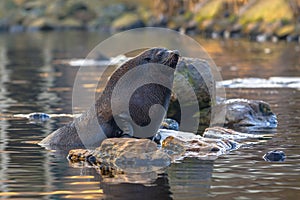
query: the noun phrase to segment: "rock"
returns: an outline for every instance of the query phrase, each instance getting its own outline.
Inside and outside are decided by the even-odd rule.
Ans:
[[[211,107],[215,102],[216,97],[215,88],[215,83],[209,64],[204,60],[196,58],[192,58],[182,57],[177,65],[177,69],[175,73],[174,83],[172,91],[175,91],[170,101],[168,112],[167,114],[168,118],[174,119],[180,123],[181,121],[181,115],[183,110],[188,111],[191,116],[199,116],[199,121],[198,133],[202,133],[206,127],[208,127],[210,120],[210,115]],[[196,95],[196,99],[198,102],[199,110],[192,110],[194,105],[191,105],[191,100],[193,99],[193,95]],[[195,130],[190,130],[189,127],[182,127],[181,123],[181,131],[193,132]],[[187,90],[191,86],[192,92]],[[190,86],[186,85],[187,82]],[[180,101],[177,99],[180,98]]]
[[[127,12],[127,8],[125,5],[121,4],[113,4],[102,9],[98,16],[95,19],[90,21],[89,23],[89,27],[95,29],[101,30],[108,31],[108,32],[113,31],[112,25],[115,20],[119,18],[126,12]]]
[[[265,161],[274,162],[281,162],[285,160],[286,156],[284,152],[279,150],[272,150],[274,151],[270,151],[263,156],[263,158]]]
[[[28,115],[28,119],[31,120],[37,121],[36,120],[42,121],[46,121],[50,119],[50,116],[48,114],[44,113],[31,113]]]
[[[171,158],[164,152],[158,149],[157,144],[152,141],[148,139],[121,138],[120,138],[108,138],[103,141],[100,146],[93,151],[82,149],[69,150],[68,159],[72,162],[86,161],[92,164],[97,167],[104,168],[108,168],[113,170],[120,171],[128,173],[143,173],[147,172],[156,171],[164,167],[168,166],[171,162]]]
[[[228,127],[233,128],[237,127],[260,128],[277,128],[277,117],[272,111],[269,104],[263,101],[257,100],[235,99],[229,99],[219,102],[215,107],[215,115],[212,117],[215,123],[215,125],[219,125]],[[222,123],[225,118],[224,124]]]
[[[215,21],[212,19],[205,19],[207,20],[203,20],[203,21],[198,27],[198,29],[207,33],[211,33],[213,30],[214,24],[215,26]]]
[[[222,11],[223,2],[221,1],[208,1],[204,3],[203,6],[200,7],[195,14],[195,20],[198,22],[200,22],[206,19],[212,19],[219,15]]]
[[[82,2],[78,1],[69,1],[68,5],[67,3],[66,14],[67,16],[71,16],[76,14],[78,12],[85,11],[89,10],[89,8],[86,3],[81,1]]]
[[[105,140],[101,143],[100,147],[96,148],[94,153],[93,154],[98,160],[99,158],[99,162],[109,164],[115,161],[115,159],[126,153],[136,154],[136,156],[143,154],[149,153],[158,150],[157,145],[157,144],[148,139],[144,139],[124,138],[109,138]]]
[[[29,30],[52,30],[56,28],[57,22],[56,20],[49,18],[38,18],[34,20],[27,26],[28,31]]]
[[[234,38],[239,37],[240,37],[240,34],[242,30],[242,26],[241,25],[237,23],[238,24],[235,24],[231,27],[227,29],[230,33],[230,37],[236,37]]]
[[[247,24],[246,23],[245,27],[242,32],[247,35],[254,36],[258,35],[260,31],[260,27],[261,23],[259,22],[252,22]]]
[[[279,19],[284,19],[290,21],[294,20],[293,19],[293,13],[289,4],[287,1],[283,0],[275,0],[277,1],[271,0],[266,0],[262,1],[254,1],[254,4],[250,5],[250,7],[241,14],[239,18],[239,22],[244,25],[250,22],[271,22],[275,21]]]
[[[287,37],[289,35],[293,33],[295,29],[295,25],[291,24],[290,25],[286,25],[280,28],[275,32],[277,33],[275,33],[278,38],[283,39]]]
[[[278,28],[279,29],[282,25],[282,24],[280,20],[277,20],[277,21],[270,23],[262,23],[260,27],[260,32],[265,34],[269,36],[274,35],[274,34]]]
[[[203,134],[203,137],[208,138],[220,139],[229,140],[238,140],[253,139],[266,140],[271,138],[270,133],[269,135],[263,134],[255,134],[243,133],[235,131],[231,129],[229,129],[222,127],[210,127],[206,129]]]
[[[169,20],[168,25],[167,23],[167,27],[174,30],[178,30],[182,27],[184,26],[185,21],[184,16],[180,15],[176,16],[175,16],[170,19]]]
[[[162,141],[162,148],[166,151],[171,155],[179,155],[183,154],[187,152],[200,152],[204,154],[204,153],[215,152],[219,151],[220,149],[216,144],[212,143],[208,143],[199,139],[190,140],[184,141],[172,136],[170,136],[168,137]]]
[[[162,123],[160,128],[163,129],[174,130],[178,131],[179,130],[179,126],[178,122],[172,119],[166,118],[165,118]]]
[[[67,29],[81,29],[83,28],[83,24],[79,21],[75,19],[71,18],[67,18],[59,21],[61,22],[59,24],[62,28]]]
[[[111,26],[112,30],[117,31],[126,30],[135,28],[144,27],[145,25],[144,23],[137,14],[130,13],[126,13],[121,16],[113,21]]]
[[[231,24],[229,20],[225,19],[219,19],[221,20],[217,20],[214,25],[213,27],[213,31],[219,33],[219,34],[223,34],[223,33]]]

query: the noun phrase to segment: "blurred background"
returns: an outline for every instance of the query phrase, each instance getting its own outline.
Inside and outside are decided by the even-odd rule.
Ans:
[[[203,34],[210,37],[233,37],[248,36],[252,39],[264,40],[271,39],[280,39],[299,40],[300,30],[300,0],[155,0],[151,1],[141,0],[88,0],[90,1],[78,0],[2,0],[0,3],[0,30],[12,32],[44,30],[43,31],[72,29],[91,30],[98,30],[112,32],[147,26],[153,26],[166,27],[186,33],[195,34]]]

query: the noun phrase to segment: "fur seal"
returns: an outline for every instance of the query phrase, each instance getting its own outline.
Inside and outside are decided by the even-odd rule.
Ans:
[[[177,50],[172,51],[164,48],[151,48],[124,63],[114,71],[107,83],[102,93],[96,100],[94,105],[90,109],[68,124],[55,131],[42,140],[39,144],[50,148],[58,146],[71,147],[77,147],[94,148],[99,146],[103,139],[108,138],[115,137],[133,137],[137,132],[142,131],[136,127],[144,127],[150,124],[154,125],[148,134],[155,135],[164,117],[165,113],[160,112],[152,114],[151,110],[153,105],[160,105],[167,110],[171,94],[171,90],[167,88],[172,88],[174,73],[179,58],[179,54]],[[117,103],[115,111],[113,115],[112,108],[112,102],[113,92],[121,78],[132,70],[140,66],[147,69],[141,72],[133,79],[143,79],[150,76],[165,80],[171,87],[164,87],[163,85],[152,83],[145,84],[137,88],[130,97],[129,102],[129,111],[127,112],[122,109],[122,101]],[[147,71],[149,65],[161,66],[162,65],[169,69],[169,72],[163,72],[159,71],[148,73]],[[120,91],[115,98],[120,99],[127,93],[126,88],[122,87],[124,91]],[[135,81],[131,79],[127,82]],[[103,132],[105,135],[103,138]]]

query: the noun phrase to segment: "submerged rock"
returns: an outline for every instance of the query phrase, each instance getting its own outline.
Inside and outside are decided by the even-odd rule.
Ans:
[[[267,139],[271,139],[271,137],[270,135],[262,134],[255,134],[243,133],[222,127],[209,127],[211,128],[207,128],[203,134],[203,137],[207,138],[224,139],[236,140],[255,139],[260,139],[258,140]]]

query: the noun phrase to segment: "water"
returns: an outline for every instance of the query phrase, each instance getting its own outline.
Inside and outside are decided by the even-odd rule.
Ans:
[[[51,132],[72,119],[67,117],[54,118],[44,123],[31,123],[27,119],[10,117],[15,114],[26,114],[34,112],[44,112],[50,114],[72,114],[72,86],[78,68],[62,65],[52,65],[53,61],[60,59],[81,58],[85,57],[92,48],[109,35],[105,34],[78,32],[34,33],[0,34],[0,82],[1,86],[0,95],[0,197],[7,199],[85,199],[218,199],[296,199],[300,194],[300,138],[299,134],[300,104],[300,88],[226,88],[227,98],[243,98],[264,100],[270,103],[273,110],[278,116],[279,125],[273,139],[260,143],[245,146],[228,154],[220,156],[216,161],[203,161],[195,159],[187,159],[180,163],[173,164],[165,170],[158,173],[151,173],[141,177],[131,177],[136,183],[118,183],[122,176],[113,178],[101,177],[93,168],[72,168],[66,159],[66,152],[59,152],[49,151],[35,144]],[[287,77],[300,77],[300,46],[296,43],[253,43],[241,40],[231,40],[225,41],[204,39],[200,37],[197,39],[209,53],[219,67],[224,80],[228,79],[253,77],[267,79],[274,76]],[[285,151],[287,157],[284,162],[272,163],[264,161],[262,157],[266,152],[276,149]]]

